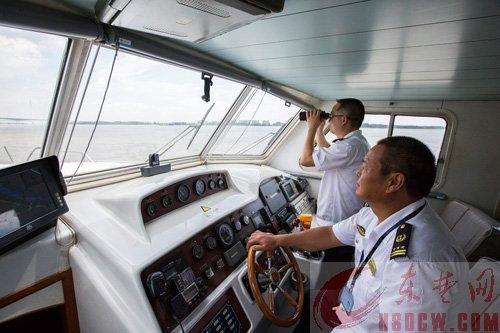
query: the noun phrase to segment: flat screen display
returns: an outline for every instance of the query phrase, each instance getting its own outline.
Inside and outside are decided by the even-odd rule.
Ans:
[[[8,234],[17,230],[25,225],[58,209],[58,207],[53,200],[51,195],[42,175],[40,168],[33,168],[17,173],[0,177],[0,238]]]
[[[260,190],[262,195],[262,199],[269,208],[272,214],[274,214],[282,208],[287,202],[278,184],[275,179],[273,179],[265,183],[260,186]]]

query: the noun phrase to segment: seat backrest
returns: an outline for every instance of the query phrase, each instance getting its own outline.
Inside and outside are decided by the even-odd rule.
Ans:
[[[463,250],[466,256],[472,253],[480,244],[483,240],[491,234],[493,226],[498,226],[498,222],[478,209],[461,201],[453,200],[448,203],[441,214],[441,217],[447,225]]]
[[[484,324],[485,315],[491,318],[500,308],[500,283],[498,283],[498,279],[500,276],[500,262],[494,260],[489,258],[481,258],[474,264],[469,273],[468,284],[472,305],[471,313],[479,314],[482,318],[474,318],[481,321]]]

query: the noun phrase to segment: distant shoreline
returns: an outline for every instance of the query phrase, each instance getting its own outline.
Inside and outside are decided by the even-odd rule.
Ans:
[[[183,122],[171,122],[167,123],[153,122],[129,121],[100,121],[98,125],[145,125],[168,126],[195,126],[199,123]],[[22,122],[47,122],[43,119],[8,118],[0,118],[0,125],[1,124],[22,124]],[[266,122],[260,122],[254,121],[253,123],[249,123],[249,121],[239,121],[241,122],[232,123],[232,125],[243,126],[255,126],[259,127],[264,126],[277,126],[281,127],[285,123],[278,122],[274,123]],[[443,129],[446,127],[440,126],[431,126],[409,125],[394,125],[394,128],[409,129]],[[382,124],[376,124],[364,123],[361,128],[386,128],[389,126]],[[90,121],[78,121],[77,125],[92,125],[96,122]],[[215,122],[207,122],[203,125],[219,125],[219,122]],[[1,122],[3,120],[11,121],[13,122]],[[72,125],[73,121],[68,124]]]

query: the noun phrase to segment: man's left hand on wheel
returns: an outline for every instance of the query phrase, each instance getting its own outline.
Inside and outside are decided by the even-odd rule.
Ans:
[[[272,251],[278,247],[278,243],[277,236],[270,233],[265,233],[260,231],[256,231],[251,235],[249,240],[247,244],[247,251],[252,246],[254,246],[254,250],[259,251]]]

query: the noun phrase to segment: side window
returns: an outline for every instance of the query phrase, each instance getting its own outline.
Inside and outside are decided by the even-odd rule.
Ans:
[[[393,136],[408,136],[416,138],[426,144],[433,153],[437,161],[439,159],[444,138],[446,130],[446,122],[444,119],[436,117],[420,116],[410,116],[396,115],[394,121]]]
[[[361,128],[363,134],[366,138],[371,148],[380,140],[387,137],[390,121],[390,115],[366,114]],[[326,137],[329,142],[332,142],[336,137],[329,130],[325,137]]]
[[[0,167],[21,163],[39,158],[44,140],[62,61],[66,50],[67,38],[35,32],[4,27],[0,27],[0,160]]]
[[[254,90],[243,104],[242,108],[236,112],[235,116],[231,119],[226,131],[220,136],[210,154],[231,155],[261,155],[265,153],[284,128],[297,113],[301,109],[295,105],[286,106],[285,101],[261,90]]]
[[[364,135],[372,148],[380,140],[390,135],[395,136],[407,136],[416,138],[426,144],[434,155],[436,160],[437,168],[437,172],[436,183],[439,184],[443,180],[444,167],[444,162],[446,145],[443,145],[446,135],[448,129],[448,125],[445,119],[437,116],[429,115],[421,116],[407,115],[395,113],[389,114],[381,114],[367,113],[361,128]],[[325,136],[330,143],[336,138],[332,133],[328,132]],[[393,119],[391,126],[391,117]]]

